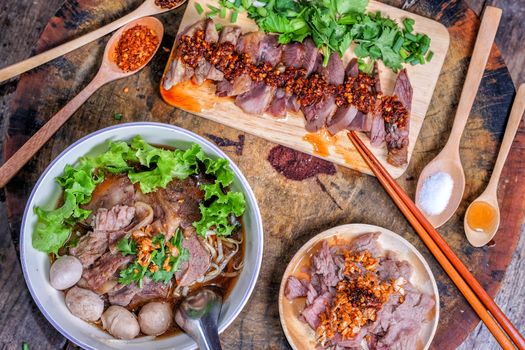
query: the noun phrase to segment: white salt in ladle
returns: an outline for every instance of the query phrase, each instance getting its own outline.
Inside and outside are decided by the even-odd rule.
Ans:
[[[501,9],[487,6],[484,12],[465,81],[458,105],[454,122],[448,141],[443,149],[422,171],[417,184],[415,201],[418,208],[422,210],[429,222],[435,227],[443,225],[456,211],[461,201],[465,187],[465,177],[459,153],[459,143],[480,84],[501,17]],[[453,186],[450,196],[444,209],[437,213],[429,214],[421,204],[421,192],[425,182],[433,175],[439,172],[446,173],[452,178]],[[437,187],[437,191],[442,190]]]
[[[489,182],[484,192],[470,204],[466,212],[464,223],[464,227],[467,239],[473,246],[478,247],[486,245],[496,234],[500,223],[500,215],[497,197],[497,191],[499,179],[514,138],[525,110],[525,84],[522,84],[519,88],[515,98],[499,153]]]

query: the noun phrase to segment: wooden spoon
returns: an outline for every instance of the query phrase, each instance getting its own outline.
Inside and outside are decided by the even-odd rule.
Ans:
[[[497,191],[499,179],[514,138],[525,110],[525,84],[522,84],[519,88],[515,98],[499,153],[489,182],[484,192],[470,204],[466,212],[464,223],[464,228],[468,240],[474,247],[481,247],[488,243],[494,236],[497,232],[500,221],[500,215],[497,197]]]
[[[37,132],[10,158],[4,163],[0,169],[0,188],[3,188],[9,181],[33,156],[55,133],[88,98],[99,88],[108,82],[127,77],[140,71],[143,67],[147,65],[158,49],[162,40],[164,29],[162,23],[157,19],[153,17],[144,17],[130,23],[119,30],[111,37],[106,46],[101,66],[93,80],[76,96],[56,114]],[[120,69],[115,62],[116,47],[123,32],[138,24],[146,26],[154,31],[158,38],[158,45],[155,51],[148,61],[141,67],[133,71],[125,72]]]
[[[461,201],[465,187],[465,177],[459,153],[460,140],[479,87],[500,20],[502,11],[498,8],[487,6],[484,12],[465,81],[450,136],[444,148],[422,171],[417,184],[416,195],[416,204],[422,211],[433,226],[438,227],[445,223],[456,211]],[[426,213],[420,204],[420,196],[423,185],[428,178],[439,172],[447,173],[453,180],[452,194],[444,210],[437,214]]]
[[[150,16],[166,12],[174,9],[184,4],[187,0],[180,0],[180,3],[172,8],[162,8],[156,5],[154,0],[145,0],[139,7],[130,13],[94,31],[49,50],[7,67],[0,69],[0,83],[13,77],[32,69],[83,46],[114,31],[115,30],[141,17]]]

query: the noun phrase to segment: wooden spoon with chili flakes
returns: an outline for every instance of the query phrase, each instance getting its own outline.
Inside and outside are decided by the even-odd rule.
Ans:
[[[139,7],[130,13],[100,28],[73,40],[58,46],[54,48],[4,68],[0,69],[0,83],[23,73],[77,49],[110,33],[133,21],[142,17],[157,15],[174,9],[184,4],[187,0],[145,0]]]
[[[73,114],[93,93],[106,83],[129,76],[136,73],[146,66],[157,51],[161,43],[164,31],[162,23],[154,17],[144,17],[130,23],[119,30],[111,37],[106,46],[102,62],[98,72],[90,83],[76,96],[58,112],[37,132],[10,158],[0,167],[0,188],[4,187],[7,183],[33,156]]]

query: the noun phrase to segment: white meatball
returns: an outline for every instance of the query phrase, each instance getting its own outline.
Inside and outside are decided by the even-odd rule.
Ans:
[[[93,322],[98,320],[101,316],[104,309],[104,303],[100,296],[89,290],[81,288],[75,286],[68,291],[65,298],[66,305],[72,314],[84,320]]]
[[[141,331],[145,334],[150,335],[158,335],[162,334],[167,331],[171,324],[172,323],[173,315],[172,309],[170,304],[163,302],[150,302],[142,307],[138,316],[138,319],[140,326]]]
[[[69,288],[75,285],[80,279],[82,274],[83,268],[81,262],[75,257],[66,255],[58,258],[53,264],[50,269],[50,283],[55,289],[60,290],[64,290]]]
[[[139,324],[134,314],[129,311],[123,307],[113,305],[108,308],[103,314],[101,318],[103,327],[106,330],[112,335],[117,338],[122,339],[130,339],[134,338],[139,334],[140,330]]]

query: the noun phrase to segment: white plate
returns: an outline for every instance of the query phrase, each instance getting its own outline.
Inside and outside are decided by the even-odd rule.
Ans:
[[[348,242],[366,233],[375,232],[381,233],[378,239],[380,246],[385,250],[390,250],[397,253],[400,260],[407,260],[414,269],[410,282],[419,290],[432,296],[435,301],[434,310],[429,313],[433,316],[429,321],[424,323],[419,334],[418,344],[424,349],[428,349],[435,334],[439,318],[439,295],[435,279],[426,261],[413,245],[397,234],[384,228],[372,225],[362,224],[349,224],[332,228],[317,235],[307,242],[295,255],[290,262],[282,278],[279,295],[279,309],[281,324],[288,340],[293,349],[300,350],[315,349],[317,344],[314,331],[300,318],[300,313],[304,306],[303,299],[290,301],[284,296],[285,283],[290,275],[306,278],[306,273],[300,271],[301,262],[306,258],[310,259],[311,255],[317,251],[318,244],[324,240],[328,240],[329,245],[335,244],[339,240],[339,242]]]
[[[157,123],[128,123],[100,130],[77,141],[60,154],[48,167],[38,180],[27,202],[22,222],[20,244],[21,262],[25,279],[31,294],[37,305],[46,318],[57,330],[74,343],[86,349],[108,350],[113,349],[193,349],[197,347],[193,340],[184,334],[156,339],[149,337],[139,338],[129,341],[117,340],[95,326],[73,316],[64,304],[64,293],[53,289],[49,283],[50,260],[46,254],[34,249],[31,242],[32,233],[38,219],[34,213],[35,206],[51,209],[55,206],[62,191],[54,179],[62,173],[66,164],[74,164],[81,156],[99,154],[106,149],[108,141],[124,140],[129,142],[135,135],[140,135],[149,143],[166,145],[184,149],[189,148],[191,144],[196,143],[200,145],[205,153],[213,157],[220,157],[228,159],[235,174],[232,189],[244,192],[246,200],[246,211],[243,217],[245,233],[245,263],[237,282],[223,306],[219,322],[219,332],[224,331],[239,314],[251,295],[259,273],[262,260],[263,244],[263,228],[259,209],[254,195],[246,179],[236,165],[217,147],[198,135],[178,127]]]

